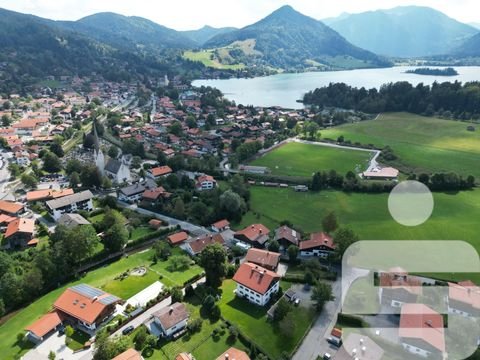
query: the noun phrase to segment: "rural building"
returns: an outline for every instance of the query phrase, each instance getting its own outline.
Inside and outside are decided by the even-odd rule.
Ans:
[[[178,245],[184,242],[188,239],[188,235],[187,232],[183,231],[179,231],[181,232],[178,232],[168,236],[167,238],[168,242],[172,245]]]
[[[127,202],[136,202],[142,199],[144,192],[149,189],[153,189],[157,187],[156,183],[152,180],[148,180],[143,182],[138,182],[134,184],[126,186],[118,190],[117,196],[120,201]]]
[[[416,303],[418,296],[422,295],[422,282],[416,276],[409,276],[407,272],[400,268],[396,269],[392,269],[389,271],[380,273],[379,280],[379,288],[381,303],[384,305],[394,308],[400,309],[403,304]]]
[[[245,261],[261,266],[267,269],[272,271],[276,271],[279,263],[280,258],[280,254],[278,253],[260,249],[250,248],[247,252],[245,259]]]
[[[175,303],[170,306],[162,309],[158,311],[153,314],[154,322],[159,328],[163,337],[169,337],[173,335],[177,332],[182,330],[186,328],[189,314],[185,305],[181,303]]]
[[[58,199],[50,200],[45,203],[47,207],[51,216],[56,220],[60,218],[62,214],[67,213],[74,213],[80,210],[91,211],[93,210],[93,195],[90,190],[86,190],[75,194],[62,197]]]
[[[270,230],[262,224],[252,224],[244,229],[236,232],[233,237],[238,241],[256,247],[264,247],[265,243],[268,241],[269,237]]]
[[[69,228],[73,228],[82,225],[90,225],[91,223],[81,215],[76,213],[63,213],[56,223],[59,225],[63,225]]]
[[[343,346],[341,346],[339,350],[335,356],[335,360],[350,360],[354,359],[363,360],[381,360],[384,354],[384,350],[369,337],[363,334],[354,333],[350,333],[343,342]]]
[[[234,347],[231,347],[218,357],[217,356],[216,360],[250,360],[250,358],[247,353]]]
[[[322,231],[317,233],[312,233],[309,240],[301,241],[299,242],[300,256],[313,256],[326,257],[330,254],[335,250],[335,245],[332,237]]]
[[[8,223],[8,225],[4,237],[8,243],[11,248],[22,248],[27,246],[36,245],[39,241],[36,239],[34,239],[35,225],[35,220],[26,218],[18,218]]]
[[[26,338],[35,343],[41,342],[46,338],[55,332],[62,324],[62,319],[59,314],[55,311],[44,315],[38,320],[26,328],[27,331]]]
[[[215,188],[216,188],[217,184],[216,180],[211,176],[209,175],[202,175],[197,178],[195,186],[197,190],[202,191],[207,190],[211,190]]]
[[[53,190],[49,189],[43,190],[36,190],[27,192],[26,197],[27,202],[31,202],[44,201],[55,199],[74,194],[74,193],[73,189],[67,188],[69,189]]]
[[[172,169],[168,166],[158,166],[160,167],[151,168],[151,169],[147,171],[147,177],[154,180],[160,179],[160,178],[168,175],[172,173]]]
[[[113,358],[112,360],[144,360],[144,359],[140,353],[134,349],[133,348],[129,348],[129,349]]]
[[[148,221],[149,225],[152,229],[157,230],[161,227],[163,226],[163,222],[161,220],[157,219],[152,219]]]
[[[238,269],[233,278],[233,279],[237,284],[236,295],[245,299],[255,304],[262,306],[266,305],[270,300],[273,295],[277,293],[279,289],[280,277],[278,274],[260,266],[250,263],[243,263]]]
[[[269,173],[269,171],[268,167],[257,166],[241,165],[240,164],[239,169],[240,171],[248,173],[257,174],[265,174]]]
[[[214,234],[207,234],[201,237],[199,237],[191,241],[185,243],[180,247],[192,256],[198,255],[209,245],[217,243],[221,245],[225,245],[224,239],[222,235],[218,233]]]
[[[24,205],[10,201],[4,200],[0,200],[0,213],[12,216],[17,216],[21,215],[24,211]]]
[[[275,232],[274,240],[278,242],[280,246],[280,249],[285,251],[291,245],[293,245],[298,246],[299,242],[301,239],[301,234],[295,230],[285,225],[276,229]]]
[[[211,227],[212,231],[217,232],[222,232],[230,229],[230,224],[228,220],[224,219],[219,221],[218,221],[213,224],[212,225]]]
[[[467,317],[480,317],[480,287],[475,285],[472,281],[464,281],[457,284],[453,283],[449,283],[448,302],[448,309],[449,313],[461,315]]]
[[[363,179],[372,180],[393,180],[398,178],[399,171],[396,169],[392,167],[388,167],[384,168],[375,168],[369,171],[366,171],[361,174]]]
[[[443,316],[427,306],[423,304],[403,304],[401,311],[399,333],[400,342],[403,348],[411,353],[427,358],[443,359],[445,354],[445,337]]]

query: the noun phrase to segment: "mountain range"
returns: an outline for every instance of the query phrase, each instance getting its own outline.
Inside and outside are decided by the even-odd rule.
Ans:
[[[206,25],[201,28],[196,30],[192,30],[182,31],[181,33],[186,36],[199,45],[202,45],[215,36],[237,30],[237,28],[231,27],[216,28]]]
[[[387,10],[372,11],[356,14],[343,14],[337,18],[323,19],[325,23],[338,32],[353,44],[373,52],[387,56],[400,57],[416,57],[438,55],[450,53],[466,40],[480,31],[469,25],[459,22],[432,8],[413,6],[403,6]]]

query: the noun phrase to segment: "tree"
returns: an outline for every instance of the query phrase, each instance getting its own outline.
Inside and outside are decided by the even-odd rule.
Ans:
[[[278,241],[272,240],[268,242],[268,246],[267,247],[269,251],[275,252],[279,252],[280,248]]]
[[[107,154],[110,158],[117,158],[117,157],[119,153],[119,149],[114,145],[113,145],[109,147]]]
[[[157,337],[154,335],[147,335],[145,342],[145,347],[150,349],[154,348],[157,342]]]
[[[3,316],[5,313],[6,312],[5,307],[4,301],[1,298],[0,301],[0,317],[4,317]]]
[[[32,175],[25,173],[21,175],[21,181],[26,187],[31,188],[35,188],[37,184],[37,179]]]
[[[5,114],[4,114],[1,119],[2,123],[2,126],[7,127],[9,127],[11,125],[12,121],[10,117],[11,116],[9,116]]]
[[[201,253],[199,261],[200,265],[204,268],[206,275],[206,284],[214,288],[218,288],[221,284],[222,280],[226,273],[226,251],[222,245],[216,243],[208,245]]]
[[[322,220],[322,226],[323,230],[327,233],[331,233],[335,231],[338,227],[338,223],[337,220],[335,213],[331,210]]]
[[[295,316],[293,312],[289,312],[280,322],[279,325],[280,331],[284,337],[289,338],[293,336],[295,332],[296,328]]]
[[[102,330],[97,333],[94,351],[93,356],[93,360],[109,360],[115,357],[119,354],[127,350],[130,346],[130,339],[125,336],[119,336],[110,338],[108,332],[104,330]]]
[[[316,139],[319,128],[318,124],[317,124],[314,122],[308,122],[304,125],[305,127],[305,129],[311,139]]]
[[[156,241],[153,246],[155,259],[160,259],[164,261],[168,259],[168,258],[171,254],[171,248],[169,244],[167,242],[163,241]]]
[[[168,131],[170,133],[176,136],[180,136],[183,134],[183,130],[182,125],[179,121],[175,121],[169,126]]]
[[[129,236],[128,232],[123,223],[116,222],[115,224],[106,230],[104,234],[103,241],[105,247],[109,252],[113,253],[122,250],[127,241]]]
[[[180,271],[187,270],[190,266],[191,260],[188,256],[182,255],[175,255],[170,257],[169,261],[170,263],[168,269],[171,271]]]
[[[295,263],[297,259],[299,251],[299,248],[296,246],[292,244],[287,248],[287,252],[289,257],[289,261],[292,263]]]
[[[64,155],[64,151],[60,143],[54,142],[49,147],[50,151],[59,157],[63,157]]]
[[[273,319],[275,321],[279,321],[285,318],[285,317],[292,309],[292,307],[290,303],[283,297],[282,297],[277,304],[277,305],[274,310]]]
[[[65,328],[65,333],[66,337],[65,341],[68,342],[70,341],[72,336],[73,336],[74,332],[74,329],[69,325],[68,324]]]
[[[142,160],[140,156],[133,156],[132,159],[131,164],[132,168],[137,169],[141,167],[141,164]]]
[[[178,179],[177,175],[173,174],[171,174],[166,177],[166,182],[169,188],[171,189],[175,189],[179,187],[180,183],[179,179]]]
[[[72,188],[77,188],[80,183],[80,177],[78,173],[76,172],[74,172],[70,174],[70,178],[69,183]]]
[[[240,220],[242,215],[246,210],[246,205],[244,200],[236,193],[230,190],[226,190],[220,197],[220,211],[224,217],[230,220]]]
[[[313,289],[312,296],[311,294],[311,299],[315,304],[316,310],[320,312],[323,308],[326,302],[334,300],[333,294],[332,293],[332,289],[331,285],[321,282],[320,282],[316,284],[316,285]]]
[[[83,167],[81,162],[77,159],[69,159],[67,163],[65,169],[65,173],[66,171],[67,175],[70,175],[75,172],[78,173],[80,173],[81,172]]]
[[[49,151],[48,150],[43,157],[43,169],[48,172],[51,173],[59,172],[62,168],[60,160],[58,156],[53,153]]]
[[[48,355],[48,360],[54,360],[56,359],[56,355],[55,352],[51,351],[50,351]]]
[[[107,189],[111,189],[112,187],[112,181],[106,176],[104,176],[102,180],[102,188]]]
[[[180,302],[183,300],[183,296],[182,289],[179,287],[174,287],[170,289],[171,300],[172,298],[172,303]]]
[[[212,310],[215,305],[215,298],[211,295],[207,295],[203,301],[202,306],[204,310],[207,314],[210,314]]]
[[[138,330],[135,335],[133,340],[135,345],[135,349],[140,350],[144,347],[148,333],[147,334],[147,329],[146,327],[142,325]]]
[[[341,259],[348,247],[359,240],[358,236],[349,228],[339,228],[336,232],[333,239],[336,246],[335,251],[335,257],[339,260]]]

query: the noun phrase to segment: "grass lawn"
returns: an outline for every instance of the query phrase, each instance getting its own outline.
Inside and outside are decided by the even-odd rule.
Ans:
[[[131,234],[131,236],[129,240],[135,240],[141,237],[151,233],[155,231],[155,230],[148,226],[141,226],[134,229],[133,230]]]
[[[91,218],[90,216],[88,220],[93,224],[102,222],[104,218],[105,214],[103,213],[92,216]]]
[[[480,131],[472,132],[467,131],[468,124],[463,122],[424,117],[407,113],[390,113],[381,115],[378,119],[353,124],[349,124],[321,131],[322,138],[336,139],[342,135],[348,140],[365,144],[373,144],[379,147],[389,145],[399,158],[397,166],[410,170],[432,172],[453,171],[466,176],[471,174],[478,178],[480,177],[480,168],[478,164],[480,153]]]
[[[472,244],[478,252],[480,248],[480,240],[478,236],[478,220],[480,216],[480,190],[461,192],[455,194],[441,193],[434,193],[435,206],[431,218],[422,225],[415,227],[405,227],[395,222],[391,217],[388,211],[388,194],[363,194],[355,193],[349,194],[338,191],[324,191],[317,193],[310,192],[306,193],[295,192],[290,189],[283,189],[260,187],[251,187],[250,212],[245,216],[237,227],[242,228],[254,222],[261,222],[272,230],[283,220],[288,219],[295,225],[307,232],[318,231],[322,229],[321,220],[329,211],[334,211],[338,217],[339,223],[353,229],[362,240],[464,240]],[[480,282],[480,276],[476,275],[471,279]]]
[[[198,347],[192,353],[195,358],[199,360],[204,360],[215,359],[227,350],[232,346],[236,348],[245,351],[248,355],[248,350],[242,342],[238,340],[238,337],[234,342],[229,336],[228,328],[226,329],[224,334],[220,336],[215,337],[211,336]]]
[[[313,173],[321,170],[328,171],[333,169],[343,175],[350,171],[355,171],[357,165],[359,165],[361,170],[365,170],[372,155],[372,153],[361,151],[341,149],[309,144],[295,143],[288,143],[278,148],[255,160],[251,164],[257,166],[265,166],[269,168],[274,175],[311,177]]]
[[[285,338],[281,333],[277,325],[268,321],[266,314],[269,307],[262,307],[254,305],[243,299],[236,297],[234,293],[237,284],[232,280],[225,280],[222,286],[222,297],[219,303],[223,317],[231,322],[240,329],[243,333],[249,337],[262,349],[268,354],[270,358],[276,359],[280,357],[283,351],[291,353],[306,331],[310,324],[314,319],[313,310],[309,310],[303,307],[296,307],[292,310],[295,315],[295,328],[293,336],[289,338]]]
[[[69,348],[75,351],[79,350],[83,348],[85,343],[90,339],[89,335],[79,330],[75,330],[68,345]]]
[[[138,253],[88,273],[81,280],[70,283],[43,296],[29,305],[12,317],[0,327],[0,349],[3,350],[2,357],[6,359],[12,359],[19,355],[23,355],[28,349],[32,347],[29,343],[18,343],[16,338],[17,334],[22,332],[29,325],[49,310],[50,310],[53,303],[66,288],[73,285],[81,283],[86,283],[92,286],[104,289],[116,289],[116,293],[112,290],[112,294],[120,296],[124,299],[130,297],[155,281],[159,280],[166,285],[170,286],[175,284],[182,285],[185,280],[202,271],[200,267],[194,266],[184,272],[176,272],[172,273],[165,269],[167,262],[163,263],[160,262],[150,268],[154,270],[148,272],[153,274],[145,279],[137,279],[129,280],[130,277],[119,284],[115,284],[114,278],[126,270],[139,266],[150,266],[151,262],[152,250]],[[160,280],[155,271],[165,276]],[[174,249],[174,254],[181,249]]]
[[[343,311],[347,313],[370,314],[378,314],[380,309],[380,305],[378,297],[378,288],[374,287],[372,283],[365,278],[360,278],[353,282],[349,289],[345,299],[344,307]]]
[[[184,58],[193,61],[202,62],[205,66],[218,69],[231,70],[237,70],[242,69],[246,66],[243,64],[236,64],[232,65],[220,63],[218,58],[214,54],[214,50],[202,50],[200,51],[185,51],[183,55]]]

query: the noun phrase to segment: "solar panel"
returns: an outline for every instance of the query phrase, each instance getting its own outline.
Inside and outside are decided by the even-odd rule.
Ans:
[[[103,298],[101,298],[100,297],[99,302],[105,305],[109,305],[120,300],[118,297],[111,295],[108,296]]]
[[[97,289],[85,284],[80,284],[72,287],[71,289],[80,294],[86,296],[86,297],[91,298],[97,297],[104,294],[104,292],[98,289]]]

